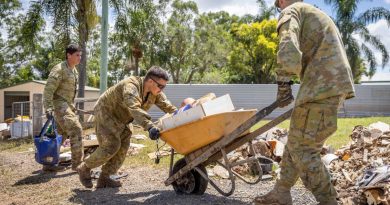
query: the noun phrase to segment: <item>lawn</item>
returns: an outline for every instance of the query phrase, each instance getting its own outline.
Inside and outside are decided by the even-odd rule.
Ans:
[[[339,118],[338,121],[338,128],[336,132],[326,141],[326,144],[331,146],[336,149],[340,148],[342,146],[347,144],[350,139],[349,136],[352,132],[353,128],[358,125],[367,126],[373,123],[380,121],[385,123],[390,124],[390,117],[365,117],[363,118]],[[277,126],[278,127],[287,129],[289,128],[290,120],[287,120]],[[252,128],[252,129],[256,129],[270,121],[261,121]]]

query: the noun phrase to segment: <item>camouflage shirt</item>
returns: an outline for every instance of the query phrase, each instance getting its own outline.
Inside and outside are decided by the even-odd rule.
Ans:
[[[301,86],[296,99],[296,106],[307,102],[311,102],[339,95],[344,95],[348,98],[354,97],[353,79],[351,69],[345,51],[341,36],[337,28],[330,17],[320,10],[308,4],[300,2],[296,2],[282,10],[277,27],[280,39],[279,48],[277,55],[277,66],[276,70],[278,77],[277,81],[289,81],[293,75],[300,76]]]
[[[155,97],[151,92],[147,93],[146,97],[143,97],[144,81],[144,77],[133,77],[128,78],[121,81],[117,84],[111,87],[106,91],[102,95],[98,100],[95,106],[95,112],[105,112],[105,113],[121,123],[126,124],[131,123],[135,119],[147,130],[153,126],[150,115],[146,111],[150,109],[153,104],[154,104],[166,113],[172,113],[178,109],[170,103],[166,96],[162,92]]]
[[[43,101],[45,109],[52,108],[57,109],[65,103],[74,108],[74,100],[77,88],[78,74],[76,69],[72,69],[68,67],[68,65],[66,61],[63,62],[53,67],[49,75],[44,91],[43,97],[44,97]]]

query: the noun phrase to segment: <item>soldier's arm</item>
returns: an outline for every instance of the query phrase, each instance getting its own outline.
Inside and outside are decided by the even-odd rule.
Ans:
[[[277,65],[276,70],[277,76],[277,81],[281,81],[286,82],[290,81],[292,76],[296,75],[299,76],[302,68],[302,53],[299,47],[300,38],[299,40],[300,32],[300,21],[298,15],[294,10],[290,9],[282,12],[279,19],[277,28],[280,40],[279,47],[277,54]]]
[[[123,96],[125,102],[133,118],[139,120],[137,121],[141,123],[141,125],[145,130],[149,130],[150,128],[154,126],[150,116],[146,111],[142,109],[141,104],[142,102],[140,98],[137,90],[135,86],[131,85],[126,85],[128,86],[124,87]]]
[[[46,110],[50,108],[52,109],[53,107],[53,96],[58,87],[59,86],[62,79],[61,76],[61,69],[56,66],[56,67],[53,68],[48,77],[46,85],[44,89],[43,96],[43,103]]]
[[[165,94],[161,92],[156,98],[155,105],[160,108],[160,109],[166,113],[172,113],[176,111],[178,109],[173,105],[172,105],[170,101],[167,98]]]

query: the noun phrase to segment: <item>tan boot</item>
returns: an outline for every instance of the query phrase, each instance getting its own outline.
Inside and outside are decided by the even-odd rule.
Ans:
[[[60,172],[65,170],[65,167],[64,166],[54,165],[43,165],[43,166],[42,170],[46,172]]]
[[[257,197],[254,200],[254,204],[257,205],[292,205],[292,199],[290,191],[287,189],[282,189],[275,186],[274,189],[269,192],[265,195]]]
[[[101,174],[98,179],[96,188],[110,188],[121,187],[122,185],[120,181],[115,180],[111,179],[109,175],[107,174],[101,173]]]
[[[93,186],[91,175],[91,169],[87,167],[85,163],[83,162],[77,167],[77,171],[79,175],[79,179],[83,186],[85,186],[87,188],[92,188]]]

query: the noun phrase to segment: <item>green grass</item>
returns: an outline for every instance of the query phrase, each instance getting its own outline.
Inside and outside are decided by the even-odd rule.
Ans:
[[[339,118],[338,121],[338,128],[336,132],[331,136],[329,137],[325,143],[326,144],[331,146],[336,149],[337,149],[348,143],[350,139],[349,137],[352,132],[353,128],[358,125],[367,126],[373,123],[380,121],[385,123],[390,124],[390,117],[366,117],[362,118]],[[290,120],[287,120],[276,126],[276,127],[287,129],[289,128]],[[254,130],[262,126],[268,122],[269,122],[269,120],[265,120],[258,123],[250,129]]]
[[[27,151],[30,149],[28,148],[33,148],[33,144],[32,139],[31,137],[27,137],[29,138],[14,139],[2,141],[0,141],[0,151],[19,152]]]
[[[340,148],[342,146],[347,144],[350,140],[349,136],[352,134],[352,131],[355,126],[360,125],[367,127],[369,125],[376,122],[380,121],[385,123],[390,124],[390,117],[368,117],[364,118],[339,118],[338,121],[338,128],[336,132],[330,137],[327,139],[326,144],[330,145],[336,149]]]

